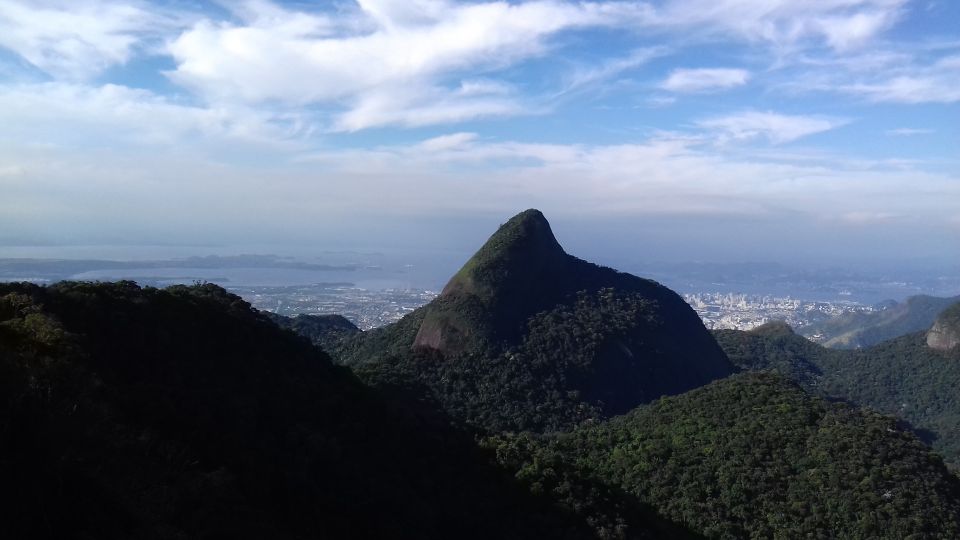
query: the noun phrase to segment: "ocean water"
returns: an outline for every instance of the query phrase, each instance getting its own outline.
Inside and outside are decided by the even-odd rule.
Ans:
[[[1,250],[0,259],[33,259],[26,268],[18,268],[14,274],[3,275],[4,280],[24,280],[47,282],[61,279],[109,281],[127,279],[150,285],[188,284],[197,281],[213,282],[228,287],[270,286],[275,287],[338,283],[369,290],[402,289],[439,290],[470,256],[468,252],[386,249],[362,251],[315,250],[291,254],[264,246],[251,246],[214,249],[208,247],[134,246],[74,246],[65,248],[53,247],[25,247]],[[223,257],[223,260],[204,260],[202,265],[192,266],[189,257]],[[265,258],[241,257],[247,255],[258,255]]]

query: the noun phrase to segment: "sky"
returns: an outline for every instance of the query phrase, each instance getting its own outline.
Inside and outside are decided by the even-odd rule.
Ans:
[[[949,0],[702,0],[492,1],[396,0],[268,1],[0,0],[0,256],[26,246],[46,246],[52,254],[76,245],[271,246],[278,254],[313,248],[473,249],[498,224],[527,207],[541,208],[571,252],[609,262],[621,255],[659,260],[759,260],[869,264],[894,261],[960,265],[960,24],[960,2]]]

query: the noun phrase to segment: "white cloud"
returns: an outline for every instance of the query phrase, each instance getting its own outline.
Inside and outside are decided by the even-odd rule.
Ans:
[[[653,34],[675,34],[682,42],[695,27],[697,36],[765,42],[779,48],[822,43],[841,50],[869,41],[896,20],[904,0],[825,0],[811,4],[782,0],[721,0],[669,1],[657,6],[637,1],[570,2],[559,0],[454,3],[442,0],[399,2],[392,0],[361,0],[355,8],[326,13],[305,13],[261,0],[233,7],[240,23],[201,21],[169,42],[168,49],[178,66],[168,74],[172,80],[211,101],[237,101],[249,104],[278,103],[293,106],[320,104],[334,111],[333,129],[351,131],[386,125],[417,126],[528,112],[531,101],[549,101],[550,92],[524,100],[483,92],[483,97],[467,97],[455,81],[483,79],[489,84],[507,84],[496,79],[506,68],[549,53],[560,33],[591,27],[618,28]],[[678,92],[715,91],[745,84],[750,74],[742,69],[677,70],[664,83],[664,88]],[[647,62],[664,48],[639,49],[627,57],[608,60],[598,67],[573,71],[560,94],[602,81]]]
[[[423,141],[416,145],[416,148],[430,152],[434,152],[464,148],[471,142],[477,139],[477,133],[461,132],[436,137]]]
[[[598,66],[582,67],[574,71],[567,82],[565,93],[574,90],[606,80],[643,65],[658,57],[667,54],[667,49],[663,47],[651,47],[635,50],[625,56],[604,61]]]
[[[899,14],[897,9],[899,2],[886,2],[887,5],[846,15],[827,16],[814,19],[812,23],[834,49],[843,50],[854,48],[862,45],[884,30],[892,26]]]
[[[230,96],[252,102],[275,100],[298,104],[349,98],[377,89],[402,88],[405,84],[432,82],[434,78],[460,70],[480,72],[544,53],[544,38],[560,30],[604,23],[602,14],[586,5],[544,1],[516,4],[496,3],[462,4],[432,2],[426,16],[412,16],[413,9],[390,2],[361,2],[362,13],[378,25],[373,31],[333,37],[326,36],[330,22],[326,17],[312,17],[294,12],[249,22],[244,26],[200,22],[171,42],[169,50],[179,65],[169,76],[179,83],[212,97]],[[300,24],[288,24],[295,17]]]
[[[543,54],[550,48],[546,38],[561,31],[589,26],[611,24],[612,17],[602,5],[543,0],[513,4],[494,2],[461,4],[425,0],[414,3],[366,0],[359,2],[359,9],[334,16],[301,13],[260,1],[243,12],[243,25],[201,21],[171,41],[168,48],[178,65],[167,76],[212,102],[222,101],[252,104],[276,103],[292,107],[310,104],[328,105],[334,111],[333,130],[350,131],[387,125],[414,126],[463,121],[483,117],[521,114],[533,108],[515,98],[508,83],[483,75]]]
[[[896,53],[877,51],[868,54],[820,59],[802,58],[802,64],[813,68],[795,75],[793,79],[781,85],[784,89],[806,92],[813,91],[839,93],[859,97],[869,102],[906,104],[939,103],[951,104],[960,101],[960,55],[956,55],[957,43],[947,43],[911,52],[909,46]]]
[[[415,85],[404,88],[384,89],[366,92],[354,101],[349,110],[337,116],[332,127],[332,131],[357,131],[373,127],[388,126],[415,127],[436,124],[463,122],[482,117],[511,116],[536,112],[532,107],[526,107],[513,96],[504,96],[498,88],[493,91],[473,86],[467,86],[467,92],[453,91],[438,87],[422,88]]]
[[[639,66],[665,50],[657,47],[638,50],[625,57],[606,60],[597,68],[577,69],[565,79],[566,87],[519,99],[510,84],[500,79],[505,69],[563,46],[556,38],[567,31],[595,27],[629,30],[669,42],[735,39],[762,43],[778,50],[825,44],[840,51],[868,43],[898,19],[905,0],[823,0],[811,3],[782,0],[670,0],[657,4],[632,0],[581,2],[553,0],[453,2],[444,0],[363,0],[308,10],[265,0],[248,0],[221,4],[234,15],[230,20],[203,19],[201,13],[177,13],[172,7],[140,0],[0,0],[0,44],[58,79],[86,80],[162,41],[177,65],[167,76],[209,103],[281,108],[312,106],[331,114],[334,130],[354,130],[386,125],[417,126],[528,112],[532,102],[546,103],[557,95],[598,83]],[[678,70],[664,82],[664,88],[677,92],[718,90],[744,84],[750,75],[742,69]],[[918,87],[913,79],[891,80],[886,88],[869,84],[852,89],[878,100],[903,100],[899,96]],[[943,93],[922,99],[944,100]]]
[[[688,93],[718,91],[744,85],[750,79],[750,73],[743,69],[721,68],[705,68],[701,69],[675,69],[660,86],[662,89],[674,92]]]
[[[649,13],[645,22],[651,27],[670,28],[695,28],[700,36],[711,33],[722,34],[756,42],[767,42],[781,48],[799,47],[805,43],[822,41],[839,50],[863,45],[889,27],[898,19],[907,0],[820,0],[813,2],[802,2],[794,0],[671,0]]]
[[[886,130],[884,133],[891,136],[907,136],[926,135],[935,133],[934,129],[920,128],[898,128]]]
[[[201,107],[182,104],[144,90],[109,84],[98,86],[54,82],[0,87],[0,110],[4,111],[4,127],[0,132],[0,136],[46,144],[62,145],[65,151],[94,146],[120,148],[135,145],[146,147],[169,145],[189,147],[192,141],[199,139],[208,143],[216,141],[248,142],[260,145],[282,145],[286,141],[294,142],[311,128],[309,122],[300,117],[280,116],[249,108],[221,106]]]
[[[143,41],[158,38],[162,33],[175,27],[175,21],[139,5],[105,0],[0,0],[0,45],[15,52],[37,68],[56,77],[77,80],[91,78],[111,66],[128,61]]]
[[[786,143],[810,135],[831,130],[848,123],[842,119],[778,114],[773,112],[745,111],[738,113],[705,119],[697,122],[697,126],[717,133],[718,139],[721,143],[730,140],[743,140],[763,138],[775,143]]]
[[[514,92],[514,88],[510,85],[503,82],[490,79],[472,79],[461,81],[460,86],[457,93],[462,96],[487,95],[507,95]]]
[[[925,103],[952,103],[960,101],[960,56],[948,56],[938,60],[929,66],[922,67],[908,66],[895,71],[892,77],[873,81],[842,85],[837,87],[842,91],[863,96],[872,101],[910,104]]]
[[[248,234],[252,228],[278,238],[290,231],[319,231],[326,224],[366,216],[506,212],[524,205],[600,217],[616,213],[639,216],[723,216],[783,223],[785,214],[850,225],[880,216],[919,216],[939,223],[957,214],[954,202],[960,195],[960,178],[923,171],[922,164],[829,160],[820,155],[783,157],[730,151],[703,144],[703,139],[657,136],[623,144],[547,144],[494,139],[467,132],[455,132],[412,142],[368,148],[326,149],[306,148],[282,120],[239,111],[181,105],[153,95],[119,87],[85,87],[49,84],[0,91],[0,109],[18,111],[0,126],[0,179],[5,197],[0,198],[0,228],[6,235],[77,234],[95,229],[130,238],[181,231],[185,235]],[[733,130],[781,140],[812,129],[784,128],[783,122],[745,122],[708,128],[713,131]],[[293,142],[278,147],[273,139],[293,136]]]
[[[590,145],[543,144],[481,140],[471,133],[455,133],[408,145],[393,145],[374,148],[315,152],[303,158],[325,174],[341,178],[404,178],[418,185],[416,178],[427,178],[435,197],[459,209],[480,208],[510,201],[512,194],[522,192],[555,207],[579,208],[598,215],[609,209],[655,214],[682,214],[696,208],[698,212],[772,216],[785,210],[833,219],[840,215],[847,224],[914,214],[916,203],[938,209],[932,213],[953,215],[952,207],[943,197],[960,195],[960,185],[951,177],[927,173],[909,166],[870,162],[792,155],[785,159],[743,157],[738,159],[699,145],[695,140],[655,138],[632,144]],[[452,167],[458,172],[458,181],[436,173]],[[462,188],[473,194],[470,199],[452,195]],[[859,208],[847,208],[854,201]]]
[[[845,223],[858,226],[876,226],[874,225],[889,223],[903,219],[904,216],[888,212],[866,211],[851,211],[843,214],[839,216],[839,220]]]
[[[719,100],[700,122],[677,128],[673,111],[630,110],[628,106],[669,106],[685,92],[705,92],[816,76],[817,88],[854,95],[873,102],[958,102],[957,45],[924,50],[877,38],[902,15],[903,0],[666,0],[654,2],[533,0],[451,2],[436,0],[285,3],[257,0],[218,3],[231,14],[171,14],[167,8],[203,3],[90,0],[0,0],[0,44],[52,76],[54,83],[0,85],[0,238],[54,236],[98,228],[131,240],[179,226],[188,239],[214,229],[242,236],[261,229],[283,239],[292,231],[317,231],[362,212],[369,216],[498,212],[527,205],[599,217],[613,214],[760,218],[792,228],[796,216],[810,217],[833,228],[931,221],[939,226],[955,217],[960,181],[950,164],[901,159],[854,160],[835,147],[815,152],[786,143],[843,126],[845,119],[734,109]],[[543,126],[521,125],[516,140],[498,139],[477,126],[453,127],[450,134],[370,148],[369,137],[331,132],[465,122],[479,118],[547,114],[566,95],[624,89],[637,74],[646,94],[627,96],[602,113],[561,116]],[[117,85],[82,83],[141,55],[156,53],[158,43],[173,62],[168,78],[180,88],[167,96]],[[724,47],[716,59],[740,52],[750,51],[720,66],[752,67],[649,71],[645,66],[656,56]],[[586,42],[596,34],[575,34],[586,28],[612,32],[610,42]],[[920,126],[889,130],[890,135],[921,134]],[[771,56],[784,62],[762,71],[758,64]],[[713,144],[757,140],[775,145]],[[565,144],[535,143],[539,139],[578,141]],[[582,120],[588,123],[582,131],[569,127]],[[590,144],[598,138],[623,144]]]

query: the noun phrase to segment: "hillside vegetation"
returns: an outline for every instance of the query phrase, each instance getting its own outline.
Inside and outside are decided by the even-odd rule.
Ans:
[[[783,333],[781,322],[748,332],[724,330],[715,332],[717,339],[732,361],[743,369],[774,371],[798,382],[809,390],[822,396],[842,399],[905,419],[917,429],[919,434],[951,463],[960,465],[960,368],[960,347],[944,352],[927,347],[925,334],[921,332],[900,337],[869,348],[850,351],[827,349],[791,332]]]
[[[0,494],[5,502],[0,538],[531,538],[541,534],[572,538],[588,537],[592,529],[575,516],[533,496],[493,464],[467,434],[451,429],[448,421],[429,408],[376,394],[306,341],[275,326],[238,297],[212,285],[153,289],[124,282],[113,284],[63,283],[52,286],[0,285]]]
[[[664,398],[621,417],[596,425],[584,426],[566,434],[539,436],[527,434],[497,436],[485,443],[535,492],[550,493],[569,504],[576,504],[584,478],[623,492],[658,511],[662,516],[710,538],[956,538],[960,533],[960,482],[948,472],[941,459],[910,434],[898,429],[895,419],[814,398],[777,375],[743,373],[682,395]]]

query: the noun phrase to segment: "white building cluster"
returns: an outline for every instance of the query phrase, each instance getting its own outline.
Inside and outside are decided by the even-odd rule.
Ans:
[[[700,316],[706,326],[711,329],[729,329],[748,330],[772,321],[784,321],[796,330],[810,324],[851,311],[873,311],[872,307],[849,301],[809,301],[786,297],[778,297],[767,295],[753,295],[729,293],[695,293],[685,294],[684,298]]]

